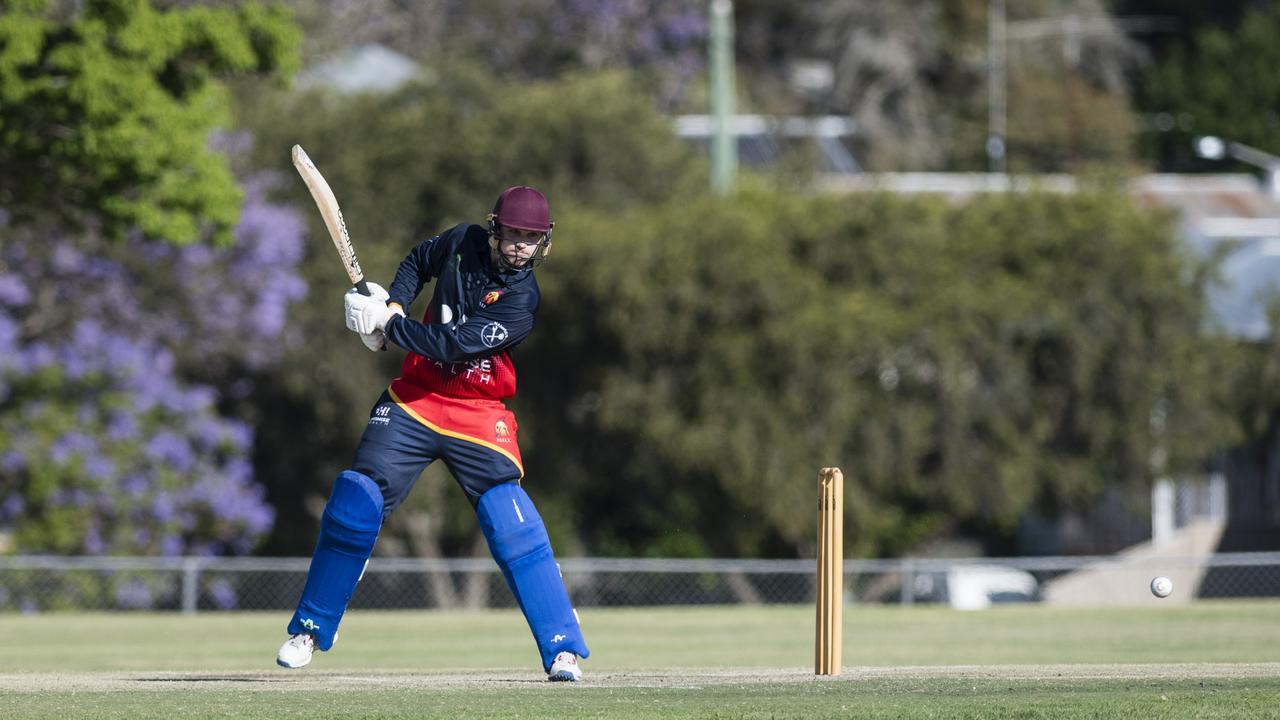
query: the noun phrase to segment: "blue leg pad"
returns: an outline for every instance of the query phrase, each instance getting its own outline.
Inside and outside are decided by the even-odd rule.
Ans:
[[[371,554],[382,522],[383,496],[377,485],[363,474],[348,470],[339,474],[322,517],[320,534],[299,606],[288,626],[289,635],[305,632],[313,634],[319,650],[328,650],[332,647],[339,623]]]
[[[556,563],[545,527],[530,498],[518,484],[511,482],[490,489],[481,496],[476,507],[477,517],[492,554],[523,612],[539,649],[544,669],[549,668],[558,652],[571,651],[582,658],[589,657],[589,653]]]

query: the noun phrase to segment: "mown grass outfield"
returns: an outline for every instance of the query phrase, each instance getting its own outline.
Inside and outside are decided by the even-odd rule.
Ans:
[[[351,612],[336,647],[301,671],[286,671],[273,664],[288,613],[0,615],[0,718],[264,718],[756,718],[1223,718],[1280,717],[1280,602],[1206,602],[1180,606],[1153,601],[1149,606],[1100,610],[1068,610],[1026,605],[966,614],[942,608],[849,607],[845,614],[844,674],[837,678],[814,678],[812,607],[733,607],[632,610],[585,609],[583,622],[594,655],[584,663],[586,683],[546,684],[521,617],[511,612]]]

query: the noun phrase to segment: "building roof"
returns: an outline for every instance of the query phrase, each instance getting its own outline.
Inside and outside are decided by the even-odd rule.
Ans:
[[[806,117],[739,114],[729,116],[729,130],[736,138],[738,155],[742,163],[749,167],[764,167],[774,164],[787,152],[788,146],[801,142],[812,142],[821,171],[836,174],[860,173],[862,169],[844,142],[856,135],[856,124],[849,118],[841,116],[822,116]],[[715,115],[682,115],[675,118],[676,135],[706,147],[717,129]]]
[[[296,84],[301,88],[326,87],[344,93],[375,92],[390,92],[421,73],[421,67],[409,57],[378,44],[366,44],[351,47],[321,63],[308,68],[298,75]]]
[[[1202,258],[1228,245],[1229,250],[1219,267],[1224,285],[1211,288],[1209,298],[1214,317],[1225,331],[1234,336],[1252,340],[1264,340],[1270,333],[1266,308],[1280,289],[1280,199],[1264,191],[1256,179],[1248,175],[1165,175],[1152,177],[1149,187],[1134,189],[1139,200],[1177,209],[1180,213],[1184,235],[1192,251]]]

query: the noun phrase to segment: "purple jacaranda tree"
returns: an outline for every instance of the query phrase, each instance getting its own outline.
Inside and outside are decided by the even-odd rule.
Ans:
[[[271,528],[274,516],[249,462],[254,433],[247,424],[219,413],[219,402],[251,391],[253,371],[269,366],[292,342],[284,320],[290,304],[304,296],[307,287],[296,271],[302,255],[302,223],[292,211],[266,200],[267,181],[259,177],[242,183],[247,197],[233,243],[227,248],[197,243],[182,247],[137,236],[122,242],[101,240],[88,233],[65,234],[54,228],[16,227],[0,214],[0,528],[13,552],[67,554],[221,555],[249,553]],[[122,585],[115,590],[122,607],[141,605],[145,587]]]
[[[480,61],[493,77],[502,79],[531,78],[550,79],[574,72],[627,69],[644,74],[654,80],[654,96],[660,108],[669,112],[695,87],[706,66],[708,23],[708,0],[441,0],[417,3],[400,0],[330,0],[318,14],[310,0],[284,0],[303,19],[309,46],[326,57],[358,44],[379,43],[410,55],[430,67],[438,67],[464,56]]]
[[[404,2],[400,0],[330,0],[319,14],[310,0],[283,0],[295,8],[306,29],[309,47],[328,57],[353,46],[375,43],[389,46],[437,69],[464,57],[480,62],[494,79],[552,79],[571,72],[629,69],[652,79],[653,96],[662,110],[670,111],[695,87],[705,68],[708,21],[707,0],[438,0],[434,2]]]
[[[574,69],[626,68],[651,73],[658,85],[657,101],[665,110],[677,103],[705,67],[708,20],[706,3],[701,0],[571,0],[555,3],[521,0],[494,4],[458,3],[450,9],[463,19],[471,37],[488,40],[482,43],[489,66],[504,72],[549,77]]]

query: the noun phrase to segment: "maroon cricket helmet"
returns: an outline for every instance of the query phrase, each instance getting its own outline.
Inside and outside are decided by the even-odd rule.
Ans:
[[[542,193],[531,187],[525,186],[515,186],[507,189],[499,196],[493,209],[494,220],[501,226],[530,231],[545,233],[550,231],[553,225],[550,218],[548,201]]]

